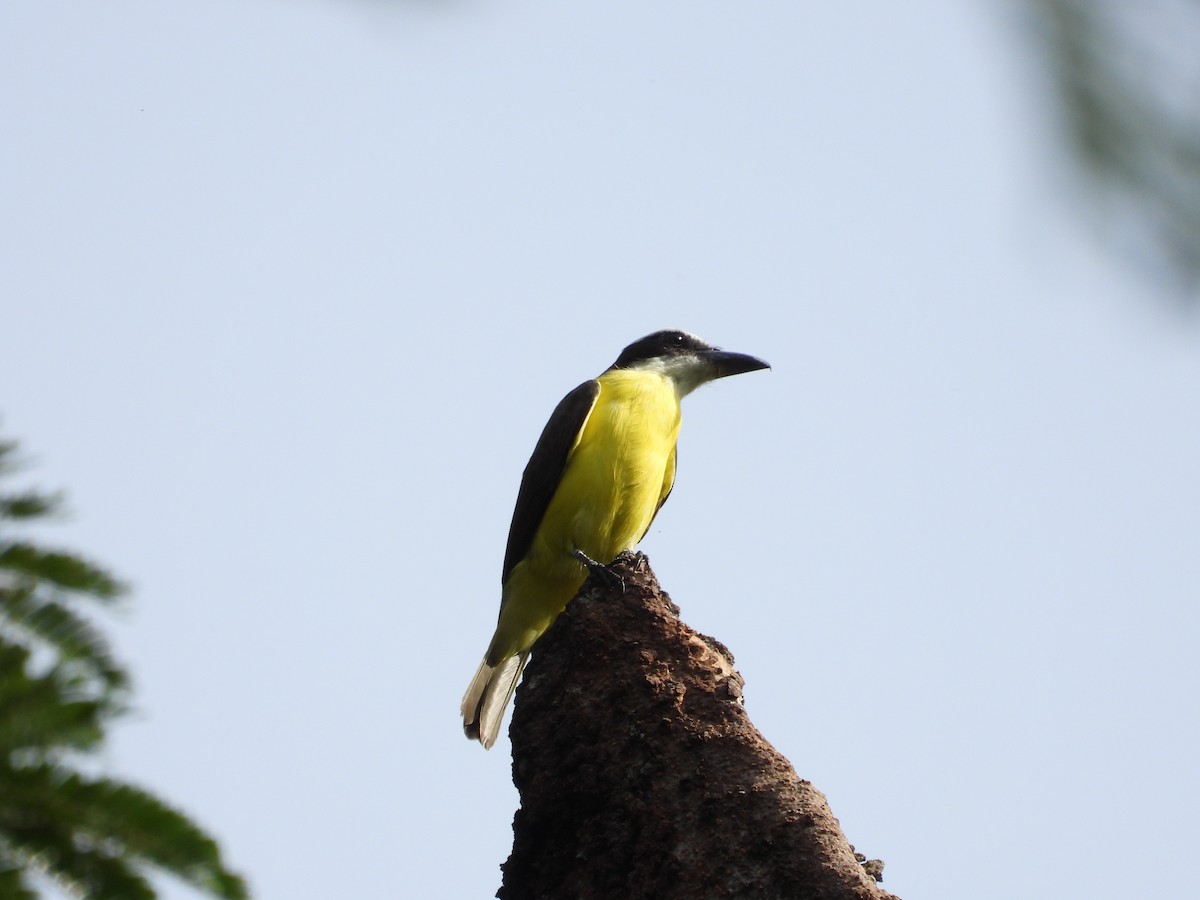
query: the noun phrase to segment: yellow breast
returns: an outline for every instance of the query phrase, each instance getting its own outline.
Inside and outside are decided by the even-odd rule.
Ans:
[[[659,506],[670,490],[674,479],[674,452],[681,420],[679,399],[669,379],[649,371],[608,371],[599,377],[600,393],[568,460],[558,487],[544,515],[526,556],[514,567],[504,586],[501,617],[487,657],[490,661],[529,649],[585,581],[586,570],[572,554],[578,549],[597,562],[608,564],[622,551],[635,545],[646,532]]]
[[[614,370],[599,377],[600,394],[572,454],[546,518],[561,516],[562,522],[551,524],[550,530],[570,545],[557,550],[569,553],[578,548],[593,559],[607,564],[620,552],[633,546],[645,533],[663,497],[670,490],[669,467],[673,478],[672,459],[681,421],[679,400],[670,381],[659,374]]]

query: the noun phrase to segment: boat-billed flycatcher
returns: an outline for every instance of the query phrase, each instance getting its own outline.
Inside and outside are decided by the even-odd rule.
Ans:
[[[630,344],[604,373],[574,389],[559,403],[542,432],[524,472],[512,520],[502,574],[502,598],[498,624],[484,658],[460,705],[466,734],[489,749],[496,740],[505,711],[535,642],[577,593],[590,570],[601,569],[641,540],[672,489],[676,466],[676,443],[681,421],[680,399],[710,380],[770,367],[754,356],[720,350],[683,331],[664,330]]]

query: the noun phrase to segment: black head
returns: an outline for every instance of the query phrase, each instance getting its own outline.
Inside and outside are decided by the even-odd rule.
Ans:
[[[641,362],[649,360],[691,355],[704,351],[710,351],[716,349],[696,336],[682,331],[674,330],[662,330],[642,338],[626,347],[611,368],[630,368]]]

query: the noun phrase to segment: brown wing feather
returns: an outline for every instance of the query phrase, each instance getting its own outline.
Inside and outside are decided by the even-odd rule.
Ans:
[[[536,445],[522,477],[509,534],[502,575],[502,583],[506,581],[515,565],[526,555],[559,483],[569,455],[599,395],[600,385],[595,379],[583,383],[566,395],[554,410]]]

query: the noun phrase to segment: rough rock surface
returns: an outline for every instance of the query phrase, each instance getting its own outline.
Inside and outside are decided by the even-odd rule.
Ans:
[[[511,728],[514,779],[522,799],[514,820],[514,845],[497,896],[505,900],[650,900],[722,898],[865,898],[895,900],[870,877],[883,864],[856,857],[822,794],[797,774],[751,723],[741,702],[742,681],[726,648],[682,624],[678,609],[660,588],[643,554],[622,554],[612,567],[624,582],[624,591],[593,577],[537,645],[518,692]]]

